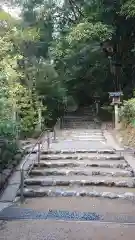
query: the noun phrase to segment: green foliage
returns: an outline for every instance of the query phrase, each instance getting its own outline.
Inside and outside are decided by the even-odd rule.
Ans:
[[[0,124],[0,136],[8,139],[13,140],[16,136],[17,126],[18,125],[10,120],[11,121],[7,120],[2,121],[1,119]]]
[[[31,135],[35,129],[36,126],[38,121],[37,110],[36,102],[33,101],[36,100],[32,98],[32,94],[26,87],[22,86],[19,84],[17,89],[16,90],[16,100],[17,110],[18,118],[20,122],[20,130],[21,134],[22,134],[26,136]]]
[[[18,147],[15,141],[12,140],[12,141],[7,140],[7,138],[6,136],[4,140],[4,138],[0,139],[0,151],[1,149],[0,154],[0,168],[1,170],[9,166],[8,165],[9,163],[10,165],[12,161],[16,153],[17,153]]]
[[[11,21],[10,17],[3,12],[1,14],[1,21],[5,21],[2,26],[2,31],[0,35],[0,67],[1,73],[0,77],[1,81],[1,98],[2,104],[0,108],[1,116],[5,117],[11,121],[15,122],[14,116],[17,112],[18,118],[19,130],[27,134],[33,131],[39,123],[38,114],[39,105],[42,109],[42,121],[48,126],[52,126],[58,117],[63,114],[66,106],[70,105],[69,100],[71,96],[73,105],[80,104],[90,104],[92,103],[95,92],[100,96],[101,103],[108,100],[107,92],[115,90],[123,90],[126,97],[130,96],[134,87],[135,68],[134,41],[135,24],[134,7],[134,1],[130,0],[126,1],[103,1],[97,0],[93,1],[73,0],[69,1],[65,0],[59,5],[58,1],[40,0],[27,0],[23,5],[22,21],[17,22]],[[111,39],[111,45],[113,48],[113,53],[109,62],[108,55],[104,56],[100,43],[107,39]],[[5,110],[8,114],[3,114]],[[66,97],[67,102],[63,101]]]
[[[96,24],[91,23],[86,20],[85,21],[80,23],[73,27],[71,31],[67,37],[67,42],[68,40],[69,45],[73,45],[74,46],[79,43],[86,43],[86,42],[91,40],[94,41],[103,41],[112,36],[112,30],[107,28],[109,27],[108,26],[103,24],[100,22],[94,23]]]
[[[129,0],[127,1],[122,5],[120,13],[121,15],[125,15],[127,18],[130,17],[135,17],[135,1],[133,0]]]
[[[58,29],[59,33],[53,43],[52,48],[52,53],[56,66],[58,72],[60,73],[64,83],[68,90],[68,94],[76,98],[81,102],[85,99],[85,103],[93,98],[94,92],[98,92],[103,103],[108,98],[105,92],[112,91],[123,90],[126,97],[131,97],[132,91],[134,87],[135,68],[134,61],[135,63],[134,46],[134,34],[135,30],[134,1],[131,0],[127,1],[102,1],[98,0],[94,1],[86,1],[80,0],[76,1],[72,0],[70,1],[63,1],[63,5],[59,6],[56,11]],[[111,57],[111,61],[105,60],[105,56],[101,53],[100,42],[108,39],[111,39],[111,45],[113,48],[113,53]],[[115,70],[112,73],[112,68]],[[106,55],[108,57],[107,52]]]
[[[133,98],[127,101],[124,101],[124,103],[120,111],[120,118],[122,122],[126,125],[132,124],[135,119],[135,99]]]
[[[18,33],[15,23],[15,21],[11,21],[11,17],[3,12],[0,12],[1,27],[0,38],[0,136],[1,140],[0,153],[0,164],[2,168],[6,166],[8,162],[12,160],[14,156],[17,151],[18,146],[17,145],[17,138],[19,132],[28,133],[33,131],[35,125],[36,127],[37,115],[35,118],[35,114],[37,114],[37,108],[34,108],[33,100],[29,94],[29,90],[24,88],[21,84],[20,79],[23,78],[24,74],[18,67],[18,61],[23,59],[22,51],[21,53],[20,43],[23,42],[24,38],[30,40],[30,38],[26,38],[26,34],[21,35],[18,28]],[[32,31],[31,32],[32,40],[34,35]],[[29,28],[28,30],[28,36],[29,34]]]

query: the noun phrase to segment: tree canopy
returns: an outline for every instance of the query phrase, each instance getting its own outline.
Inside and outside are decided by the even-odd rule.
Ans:
[[[39,122],[39,107],[42,111],[42,120],[47,126],[51,126],[56,120],[58,116],[62,115],[68,102],[71,104],[71,99],[78,104],[91,104],[95,95],[99,95],[102,103],[108,101],[108,92],[123,90],[126,99],[131,96],[135,87],[134,74],[135,76],[134,51],[135,25],[135,5],[133,0],[116,0],[65,0],[61,1],[47,0],[33,0],[21,1],[16,1],[22,9],[21,18],[17,20],[1,10],[0,15],[1,25],[0,42],[1,48],[0,52],[1,58],[0,64],[1,70],[1,99],[4,109],[6,104],[7,108],[11,108],[13,113],[17,114],[21,128],[25,132],[36,127]],[[14,119],[13,114],[10,118]],[[5,101],[6,97],[7,103]]]

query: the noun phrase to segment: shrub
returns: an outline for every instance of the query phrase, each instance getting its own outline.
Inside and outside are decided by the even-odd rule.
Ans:
[[[120,120],[125,127],[131,124],[131,125],[134,124],[135,116],[135,98],[133,98],[127,101],[124,101],[124,103],[120,110],[119,114],[120,118]]]
[[[0,121],[0,168],[1,170],[5,168],[8,164],[10,162],[11,162],[17,152],[18,148],[18,146],[16,140],[16,135],[17,125],[15,124],[10,120],[6,120],[4,121]]]

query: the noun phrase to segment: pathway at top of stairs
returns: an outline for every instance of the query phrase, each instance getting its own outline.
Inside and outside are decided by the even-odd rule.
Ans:
[[[60,134],[59,135],[58,140],[57,142],[52,144],[52,149],[58,150],[60,149],[69,151],[78,150],[88,150],[92,149],[99,150],[106,147],[109,149],[112,149],[112,146],[109,146],[109,143],[107,142],[103,132],[99,124],[93,120],[93,117],[89,114],[81,116],[66,116],[64,119],[63,123],[64,127]]]

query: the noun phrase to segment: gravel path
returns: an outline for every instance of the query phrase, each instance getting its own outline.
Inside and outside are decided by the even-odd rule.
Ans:
[[[22,221],[6,222],[2,225],[0,233],[0,239],[3,240],[65,240],[120,240],[126,240],[130,238],[131,240],[134,239],[135,231],[135,226],[133,225],[116,224],[96,223],[89,223],[69,222],[43,221],[45,220],[34,221],[30,220],[32,221]]]

